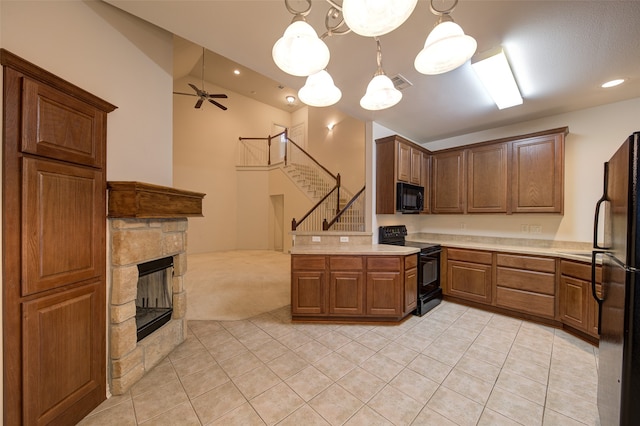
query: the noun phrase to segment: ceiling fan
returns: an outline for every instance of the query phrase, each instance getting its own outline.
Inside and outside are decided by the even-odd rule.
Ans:
[[[205,49],[203,46],[202,67],[202,89],[200,89],[192,83],[187,84],[196,92],[194,93],[174,92],[172,93],[177,94],[191,96],[196,96],[199,98],[196,103],[194,107],[197,109],[201,108],[202,105],[205,100],[209,102],[223,110],[227,110],[227,107],[212,99],[221,98],[228,98],[227,94],[209,94],[204,88],[204,71]]]

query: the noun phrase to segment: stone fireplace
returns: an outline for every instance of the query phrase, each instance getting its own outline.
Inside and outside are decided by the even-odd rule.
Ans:
[[[184,284],[187,262],[186,252],[188,223],[186,216],[201,216],[201,201],[204,194],[189,192],[135,182],[109,182],[108,244],[110,272],[108,283],[109,352],[108,369],[110,390],[113,395],[123,394],[186,338],[186,295]],[[168,321],[138,341],[136,321],[137,290],[140,274],[139,265],[155,261],[166,262],[168,258],[172,265],[173,272],[169,277],[171,290],[172,310]]]

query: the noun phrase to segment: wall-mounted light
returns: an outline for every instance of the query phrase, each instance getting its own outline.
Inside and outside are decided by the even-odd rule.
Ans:
[[[327,125],[327,129],[330,131],[332,131],[335,126],[335,123],[330,123]]]
[[[609,88],[617,86],[625,82],[625,79],[615,79],[610,81],[609,81],[602,84],[601,87],[604,88]]]
[[[523,100],[503,49],[500,48],[484,53],[480,59],[471,63],[475,72],[499,109],[503,109],[522,104]]]

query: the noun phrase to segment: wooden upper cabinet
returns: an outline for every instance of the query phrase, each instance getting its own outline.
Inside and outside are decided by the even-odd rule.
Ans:
[[[512,212],[517,213],[563,213],[564,185],[564,141],[566,131],[558,133],[529,138],[513,142],[512,149]]]
[[[406,144],[402,143],[398,143],[397,146],[397,180],[403,182],[410,182],[411,176],[411,168],[412,164],[411,147]]]
[[[422,160],[423,156],[422,152],[412,147],[410,152],[411,164],[411,169],[409,182],[415,185],[421,185],[422,179],[421,175],[422,173]]]
[[[106,112],[100,110],[54,88],[27,78],[22,77],[22,128],[21,151],[69,162],[102,168],[105,157]]]
[[[425,160],[429,160],[429,152],[415,144],[399,136],[395,135],[376,140],[376,214],[396,214],[396,190],[398,181],[425,187],[425,197],[429,191],[429,180],[425,173]],[[426,202],[424,211],[428,211],[428,202]]]
[[[431,213],[431,183],[430,179],[431,173],[431,156],[423,152],[422,159],[422,179],[420,185],[424,187],[424,198],[423,213]]]
[[[464,149],[442,153],[432,155],[432,192],[431,213],[465,213],[465,154]]]
[[[490,145],[472,148],[467,151],[467,213],[508,213],[508,154],[510,145],[506,143],[501,144]]]

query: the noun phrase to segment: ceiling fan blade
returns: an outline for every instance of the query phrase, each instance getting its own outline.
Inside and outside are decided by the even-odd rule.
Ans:
[[[211,98],[227,98],[229,97],[225,94],[208,94],[208,97]]]
[[[203,92],[193,84],[191,83],[187,84],[196,92],[198,96],[202,96]]]
[[[228,108],[225,106],[211,99],[209,99],[209,102],[215,105],[221,109],[223,110],[227,110]]]
[[[203,100],[201,97],[196,103],[195,106],[196,109],[200,108],[202,106]]]
[[[177,92],[173,92],[173,94],[185,95],[190,96],[197,96],[199,95],[191,93]]]

